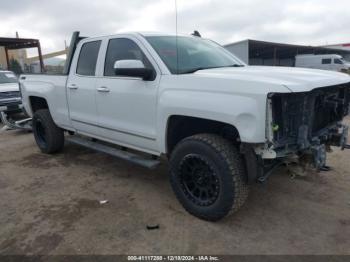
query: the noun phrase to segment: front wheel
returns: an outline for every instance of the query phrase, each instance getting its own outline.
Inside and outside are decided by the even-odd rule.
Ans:
[[[193,215],[205,220],[214,221],[218,220],[233,212],[237,211],[243,204],[247,198],[249,189],[246,180],[246,172],[242,157],[235,146],[229,141],[217,135],[211,134],[199,134],[184,139],[176,146],[170,158],[170,181],[173,189],[178,199],[185,209]]]
[[[55,124],[48,109],[42,109],[37,111],[36,111],[33,117],[32,122],[32,126],[35,139],[38,146],[43,153],[51,154],[59,151],[63,148],[64,144],[64,131]]]

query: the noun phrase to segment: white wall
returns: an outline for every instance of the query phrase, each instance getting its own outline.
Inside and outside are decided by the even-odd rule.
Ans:
[[[249,47],[248,40],[240,42],[231,44],[224,46],[226,49],[235,55],[248,65],[249,63]]]

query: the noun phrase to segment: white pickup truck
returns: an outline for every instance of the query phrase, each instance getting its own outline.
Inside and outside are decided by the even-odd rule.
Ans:
[[[350,78],[347,74],[310,69],[248,66],[213,41],[194,36],[181,36],[132,33],[90,38],[82,38],[76,31],[72,38],[70,50],[63,75],[21,75],[20,87],[26,112],[33,117],[33,132],[38,145],[43,153],[55,153],[62,149],[65,139],[151,167],[158,163],[158,157],[163,155],[169,159],[170,181],[177,198],[188,212],[200,218],[215,221],[239,209],[247,198],[250,183],[264,181],[276,167],[284,163],[296,163],[304,167],[309,162],[319,170],[327,170],[326,153],[332,146],[349,147],[346,143],[348,128],[340,122],[349,112]]]

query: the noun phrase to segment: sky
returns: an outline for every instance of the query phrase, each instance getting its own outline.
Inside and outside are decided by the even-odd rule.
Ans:
[[[350,16],[348,0],[239,0],[177,0],[177,20],[178,34],[189,34],[197,29],[203,37],[210,38],[221,44],[226,44],[246,39],[252,39],[310,45],[323,45],[328,44],[350,42]],[[62,0],[0,0],[0,37],[14,37],[16,30],[22,38],[39,38],[44,53],[62,50],[66,39],[68,45],[73,31],[80,31],[83,36],[91,36],[108,35],[121,32],[134,31],[157,31],[175,34],[176,30],[175,0]]]

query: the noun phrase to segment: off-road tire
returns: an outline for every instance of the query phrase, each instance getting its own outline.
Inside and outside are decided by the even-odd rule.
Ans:
[[[52,154],[61,151],[64,145],[64,131],[55,124],[48,109],[42,109],[35,112],[32,121],[33,131],[36,142],[38,146],[42,152],[48,154]]]
[[[199,134],[184,139],[178,143],[170,157],[170,181],[173,189],[179,201],[188,212],[199,218],[210,221],[216,221],[223,218],[227,215],[235,212],[243,205],[247,198],[249,192],[249,188],[246,177],[246,169],[241,155],[235,145],[224,138],[214,134]],[[202,206],[194,203],[193,196],[188,193],[182,183],[181,164],[187,157],[192,155],[197,156],[207,163],[219,179],[219,192],[217,193],[217,198],[213,203],[208,206]]]

